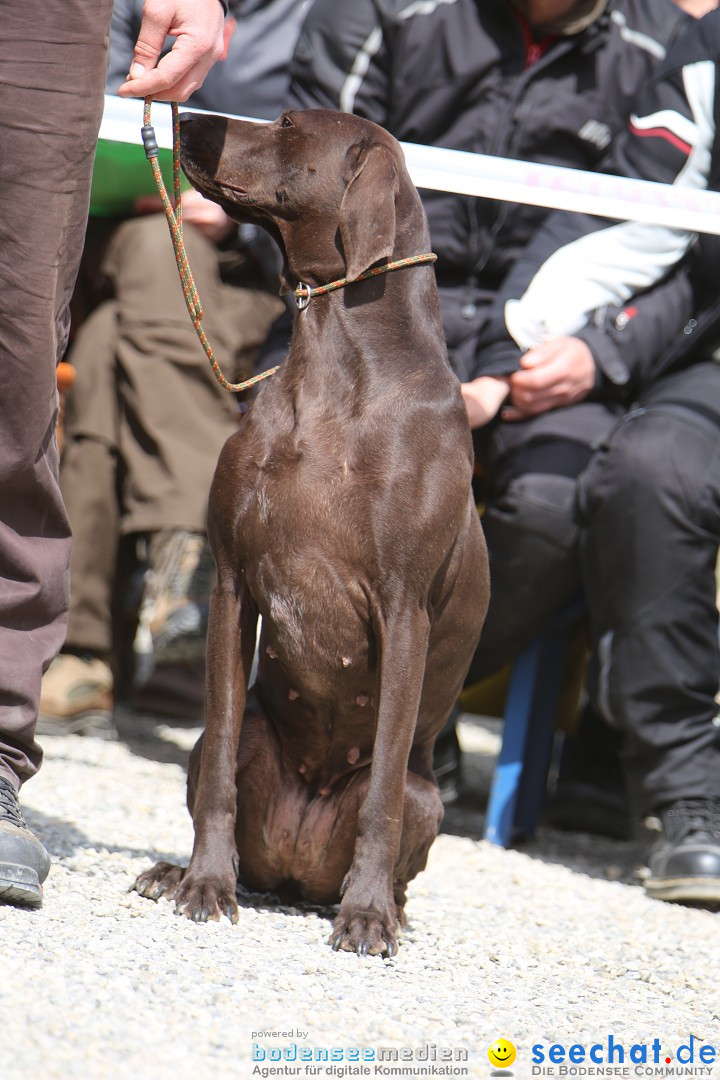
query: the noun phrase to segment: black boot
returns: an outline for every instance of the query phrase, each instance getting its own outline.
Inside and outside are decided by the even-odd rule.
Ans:
[[[554,796],[548,808],[547,819],[550,825],[563,831],[582,832],[624,840],[632,837],[632,821],[619,754],[620,748],[620,734],[606,724],[588,704],[581,714],[575,735],[566,738]]]
[[[720,800],[693,798],[676,801],[662,808],[657,815],[661,834],[653,846],[649,858],[649,876],[644,883],[649,896],[661,900],[713,906],[720,905]]]
[[[0,902],[36,907],[42,904],[42,884],[47,876],[50,866],[50,857],[41,843],[28,828],[21,814],[15,789],[7,779],[0,777]]]

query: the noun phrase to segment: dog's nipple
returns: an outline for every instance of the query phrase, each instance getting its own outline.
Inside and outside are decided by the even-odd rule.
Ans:
[[[348,667],[352,664],[352,660],[350,657],[344,656],[342,658],[342,663],[343,667],[347,668]]]
[[[305,763],[301,763],[298,769],[299,773],[303,776],[307,771],[307,767]]]
[[[347,761],[350,765],[354,765],[359,759],[360,755],[360,751],[359,747],[355,747],[350,750],[347,755]]]
[[[296,689],[292,688],[288,691],[288,696],[290,700],[295,700],[299,698],[299,693]]]
[[[266,648],[266,654],[272,659],[276,659],[278,654],[274,647],[269,644]]]
[[[361,707],[366,706],[370,700],[368,695],[363,694],[359,694],[356,698],[356,704]]]

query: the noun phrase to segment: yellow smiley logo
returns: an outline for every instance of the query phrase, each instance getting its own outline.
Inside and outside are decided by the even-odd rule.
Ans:
[[[499,1038],[488,1048],[488,1057],[491,1064],[500,1068],[506,1068],[512,1065],[516,1057],[516,1050],[514,1045],[508,1040],[504,1038]]]

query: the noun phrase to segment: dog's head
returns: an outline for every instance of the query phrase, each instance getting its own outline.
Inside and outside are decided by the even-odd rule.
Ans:
[[[423,230],[418,243],[427,243],[425,222],[419,199],[406,172],[402,151],[397,141],[379,126],[351,115],[328,110],[289,111],[270,124],[258,124],[205,114],[181,115],[181,155],[184,172],[201,193],[219,203],[233,220],[253,222],[267,229],[279,244],[285,258],[287,286],[301,281],[317,284],[343,276],[353,279],[378,261],[393,255],[400,220],[404,229]]]

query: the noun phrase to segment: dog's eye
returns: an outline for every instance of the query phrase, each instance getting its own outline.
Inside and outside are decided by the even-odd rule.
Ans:
[[[281,122],[281,126],[287,128],[295,126],[293,122],[288,115],[283,115]]]

